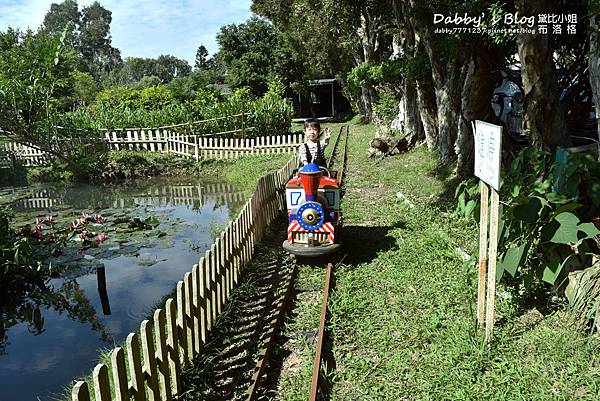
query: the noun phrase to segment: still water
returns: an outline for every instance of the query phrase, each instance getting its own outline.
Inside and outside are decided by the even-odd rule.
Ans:
[[[65,188],[47,186],[36,188],[0,188],[0,199],[14,199],[15,225],[20,226],[50,214],[57,220],[72,221],[84,212],[100,214],[110,221],[133,219],[152,219],[155,223],[151,229],[120,233],[107,231],[108,239],[95,248],[86,250],[70,245],[59,255],[47,261],[57,273],[41,285],[26,287],[12,294],[0,294],[0,401],[47,400],[56,398],[75,378],[91,373],[101,349],[110,349],[123,341],[130,332],[137,331],[142,320],[148,317],[153,309],[213,243],[215,237],[230,220],[232,211],[245,201],[243,193],[232,186],[188,179],[184,181],[170,178],[135,181],[109,186],[82,185]]]

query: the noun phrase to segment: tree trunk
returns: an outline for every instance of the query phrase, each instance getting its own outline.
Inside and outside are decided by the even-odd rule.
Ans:
[[[437,108],[437,116],[439,140],[440,158],[440,166],[446,166],[451,160],[455,154],[454,149],[454,145],[457,135],[461,104],[462,72],[462,65],[458,59],[450,59],[445,62],[432,53],[430,60],[432,66]]]
[[[373,105],[375,102],[375,96],[371,88],[364,85],[361,88],[361,95],[359,101],[360,102],[359,109],[364,116],[367,121],[372,121],[373,113]]]
[[[600,48],[598,44],[599,37],[598,34],[598,27],[595,14],[590,19],[590,55],[588,64],[589,78],[592,91],[596,114],[598,137],[600,143]]]
[[[471,60],[468,65],[461,97],[462,101],[461,114],[459,125],[458,136],[455,147],[458,159],[456,171],[459,176],[463,176],[472,175],[474,170],[474,135],[471,123],[477,120],[492,122],[493,110],[491,106],[491,98],[494,88],[494,79],[492,79],[494,73],[496,60],[484,53],[484,49],[476,47],[473,51]]]
[[[568,136],[564,113],[559,101],[558,92],[556,86],[557,78],[550,45],[548,35],[532,34],[519,34],[517,38],[518,50],[520,60],[526,113],[523,122],[523,131],[528,133],[534,145],[541,146],[547,146],[553,149],[557,146],[570,146],[570,140]],[[517,0],[517,7],[519,15],[535,15],[548,13],[545,0]]]
[[[415,83],[407,80],[405,80],[405,86],[402,101],[404,106],[405,117],[403,125],[403,129],[409,148],[414,147],[417,143],[425,138],[423,127],[421,121],[417,99],[417,89]]]
[[[416,86],[418,107],[424,131],[425,138],[428,149],[432,151],[438,148],[439,144],[439,140],[437,122],[437,107],[435,95],[433,88],[432,83],[424,80],[418,80]]]
[[[440,151],[440,167],[447,165],[454,156],[454,144],[456,140],[459,123],[461,103],[461,92],[465,70],[463,57],[464,47],[457,43],[454,45],[458,48],[450,52],[448,43],[432,38],[431,25],[423,23],[414,17],[410,17],[417,41],[417,47],[422,45],[428,57],[431,68],[431,77],[433,84],[437,109],[437,125],[438,143]],[[417,0],[411,0],[406,10],[407,15],[416,15],[421,12]]]

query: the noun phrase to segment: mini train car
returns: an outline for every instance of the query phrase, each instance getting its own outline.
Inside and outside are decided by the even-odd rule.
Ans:
[[[288,215],[288,221],[287,240],[282,244],[285,250],[297,256],[312,257],[327,255],[338,251],[342,245],[336,239],[336,234],[340,210],[340,183],[337,179],[335,171],[330,172],[325,169],[321,169],[318,165],[311,163],[301,168],[298,172],[298,176],[291,179],[286,186],[286,200]]]

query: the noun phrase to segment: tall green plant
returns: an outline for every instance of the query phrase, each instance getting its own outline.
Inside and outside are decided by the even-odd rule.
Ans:
[[[575,157],[567,169],[558,169],[556,164],[551,162],[551,154],[529,147],[521,152],[512,163],[501,184],[500,196],[501,200],[498,243],[499,257],[497,269],[497,279],[505,278],[508,283],[527,291],[533,286],[538,287],[544,283],[560,287],[567,272],[591,265],[590,254],[595,250],[592,238],[600,233],[594,224],[581,219],[590,219],[586,212],[593,206],[590,201],[586,182],[595,187],[595,183],[581,178],[582,171],[572,166],[581,166],[582,160]],[[478,215],[478,182],[471,181],[460,184],[455,193],[458,204],[457,209],[467,217]],[[557,183],[563,181],[571,184],[572,192],[557,192]],[[597,166],[590,166],[590,170],[594,171]]]

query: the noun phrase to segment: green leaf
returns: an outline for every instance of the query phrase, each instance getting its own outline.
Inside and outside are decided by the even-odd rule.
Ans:
[[[553,285],[561,271],[563,265],[557,261],[551,261],[541,266],[541,269],[543,269],[542,280],[552,285]]]
[[[571,225],[577,225],[580,221],[578,217],[572,213],[568,212],[563,212],[555,217],[555,220],[559,222],[562,226],[562,224]]]
[[[526,243],[517,246],[511,247],[505,252],[503,254],[498,264],[501,268],[511,274],[512,277],[514,277],[518,268],[524,261],[524,257],[527,253],[528,248]]]
[[[547,193],[546,198],[549,202],[557,204],[565,204],[569,202],[570,198],[568,197],[555,192],[552,192],[548,194]]]
[[[475,200],[472,200],[468,201],[465,207],[465,217],[468,219],[475,208],[476,204]]]
[[[144,220],[144,222],[147,224],[152,226],[156,226],[160,224],[160,221],[154,217],[149,217]]]
[[[584,232],[587,236],[583,238],[591,238],[597,235],[600,235],[600,229],[599,231],[593,223],[583,223],[578,226],[578,230]]]
[[[464,192],[460,194],[458,198],[458,207],[460,211],[464,211],[465,207],[465,197]]]
[[[515,184],[512,185],[511,190],[511,194],[514,198],[515,197],[519,196],[521,187],[520,185],[515,183]]]
[[[569,212],[563,212],[555,217],[555,221],[559,223],[558,227],[551,237],[550,242],[562,244],[567,244],[578,241],[578,237],[577,236],[579,219],[573,214]]]

